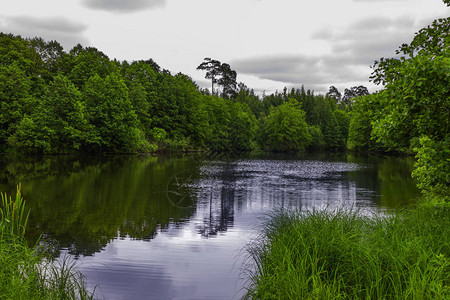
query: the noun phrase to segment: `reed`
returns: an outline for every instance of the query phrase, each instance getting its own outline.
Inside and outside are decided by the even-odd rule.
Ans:
[[[12,235],[23,237],[25,234],[25,230],[27,226],[29,214],[29,210],[25,215],[25,202],[21,194],[21,186],[20,183],[17,188],[16,196],[14,200],[11,196],[8,197],[6,193],[1,193],[0,222],[0,227],[2,232],[6,232]]]
[[[246,247],[250,264],[245,271],[249,279],[244,299],[450,299],[450,208],[446,207],[421,207],[416,209],[400,211],[389,215],[377,213],[367,217],[357,211],[348,211],[340,210],[332,212],[322,211],[300,212],[278,211],[271,214],[266,222],[266,226],[260,237]]]
[[[94,294],[87,291],[84,284],[84,279],[81,273],[76,270],[74,261],[68,257],[57,259],[52,258],[45,249],[42,249],[38,246],[32,248],[28,247],[27,242],[24,237],[28,221],[29,211],[25,213],[25,202],[21,194],[20,185],[18,185],[15,200],[2,193],[0,221],[0,299],[82,299],[93,299]]]

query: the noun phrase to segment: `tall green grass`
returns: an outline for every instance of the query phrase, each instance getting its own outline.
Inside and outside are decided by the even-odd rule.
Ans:
[[[17,187],[16,198],[14,200],[6,194],[1,193],[0,214],[0,227],[3,233],[8,233],[16,236],[23,237],[25,234],[25,230],[27,225],[29,214],[29,210],[25,215],[25,202],[21,194],[21,188],[20,183]]]
[[[349,211],[339,210],[334,212],[320,211],[304,212],[278,211],[269,216],[265,228],[260,237],[246,247],[251,266],[246,269],[246,274],[249,279],[244,299],[450,299],[450,206],[441,207],[420,207],[416,209],[401,211],[388,215],[377,214],[365,216],[357,211]]]
[[[15,200],[2,193],[0,207],[0,299],[93,299],[93,293],[88,292],[84,285],[84,277],[76,270],[74,261],[69,258],[55,259],[48,255],[46,249],[42,249],[38,245],[32,248],[28,247],[27,242],[24,237],[28,219],[29,212],[25,213],[25,202],[22,197],[20,190],[20,186],[18,186]]]

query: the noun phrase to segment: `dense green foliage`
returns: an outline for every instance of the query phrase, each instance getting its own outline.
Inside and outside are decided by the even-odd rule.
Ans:
[[[438,197],[438,200],[449,200],[450,165],[449,161],[450,155],[450,141],[449,137],[441,141],[436,142],[425,136],[420,139],[420,146],[416,147],[417,155],[416,154],[417,159],[416,168],[413,172],[413,176],[418,179],[418,187],[424,191],[428,195]]]
[[[68,258],[59,260],[55,263],[46,253],[46,249],[40,246],[33,248],[29,248],[24,236],[29,214],[25,212],[25,202],[22,197],[20,187],[18,187],[15,200],[5,194],[1,195],[2,201],[0,207],[0,299],[92,299],[94,296],[85,289],[82,275],[74,269],[74,264]]]
[[[152,59],[131,62],[111,60],[102,52],[95,48],[78,45],[66,53],[56,41],[47,42],[40,38],[24,39],[19,36],[0,33],[0,151],[38,154],[63,153],[81,153],[177,151],[200,150],[223,151],[244,151],[260,148],[278,151],[300,149],[308,147],[317,148],[344,149],[348,130],[347,112],[352,103],[338,105],[339,99],[330,95],[323,97],[303,88],[260,97],[242,83],[236,84],[236,73],[228,64],[209,59],[199,66],[216,87],[213,95],[197,86],[188,76],[181,74],[172,75],[169,71],[161,69]],[[287,145],[290,141],[284,138],[287,134],[272,122],[270,126],[262,128],[275,112],[279,118],[298,122],[302,130],[296,129],[288,135],[295,144]],[[301,116],[299,121],[293,120],[292,112],[280,106],[287,103],[296,107],[295,115]],[[315,141],[309,142],[309,128],[313,128]],[[274,145],[283,139],[285,145]]]
[[[293,100],[271,109],[267,117],[264,121],[263,133],[264,133],[264,147],[271,150],[280,151],[296,150],[303,149],[311,143],[311,137],[309,133],[307,124],[305,120],[305,112],[301,110],[301,105],[295,100]]]
[[[353,106],[349,127],[347,146],[350,150],[361,151],[371,151],[384,150],[372,138],[372,127],[373,129],[372,120],[376,119],[375,115],[378,111],[380,106],[379,101],[379,94],[375,93],[374,94],[356,99],[357,100]]]
[[[247,247],[252,265],[248,270],[251,281],[245,298],[252,299],[448,299],[450,292],[449,286],[450,282],[450,210],[448,206],[444,209],[424,206],[416,210],[398,212],[393,215],[374,215],[369,218],[358,212],[340,211],[336,212],[314,211],[305,213],[285,212],[274,213],[268,221],[261,236]]]
[[[429,26],[420,30],[410,44],[403,44],[397,52],[398,58],[381,59],[375,62],[372,78],[375,83],[383,83],[386,87],[377,93],[358,98],[353,108],[349,131],[348,148],[356,150],[372,150],[392,151],[402,153],[415,153],[417,159],[416,170],[412,173],[418,181],[418,186],[429,195],[436,196],[447,201],[450,193],[450,161],[449,156],[450,84],[450,18],[436,20]]]

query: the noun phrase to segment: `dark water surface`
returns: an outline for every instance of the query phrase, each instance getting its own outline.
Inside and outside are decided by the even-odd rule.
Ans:
[[[0,191],[14,194],[17,183],[21,182],[23,194],[31,211],[28,233],[30,240],[35,240],[42,232],[47,240],[54,241],[62,254],[69,253],[77,258],[78,269],[85,275],[90,288],[97,286],[97,296],[106,299],[239,299],[245,281],[240,275],[243,265],[243,246],[255,237],[261,222],[260,217],[275,208],[308,209],[360,208],[389,209],[413,203],[419,194],[410,176],[413,160],[405,158],[356,157],[351,155],[247,155],[237,156],[215,155],[164,156],[56,157],[22,157],[0,156]]]

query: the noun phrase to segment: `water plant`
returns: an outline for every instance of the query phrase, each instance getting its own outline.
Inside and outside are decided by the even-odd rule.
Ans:
[[[14,200],[9,196],[5,193],[1,193],[0,214],[0,226],[2,233],[6,232],[12,235],[15,235],[21,237],[25,236],[25,230],[28,222],[29,212],[25,213],[25,202],[21,194],[21,185],[19,184],[17,188],[16,196]]]
[[[38,245],[30,249],[24,236],[28,221],[29,212],[25,211],[25,202],[21,194],[20,185],[18,185],[15,200],[3,193],[0,212],[0,299],[93,299],[94,295],[85,288],[83,275],[76,270],[74,261],[69,257],[65,257],[56,259]]]
[[[378,213],[368,216],[356,211],[315,211],[305,212],[277,211],[271,214],[266,222],[266,226],[260,237],[246,247],[250,265],[245,269],[246,275],[249,279],[244,299],[450,299],[450,207],[428,207],[383,214]]]

